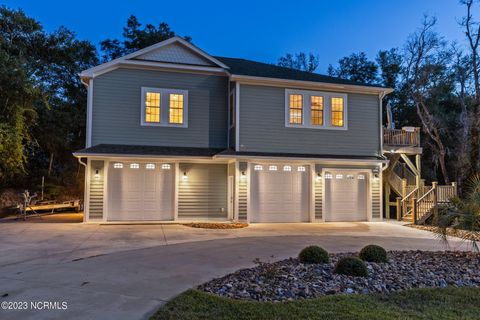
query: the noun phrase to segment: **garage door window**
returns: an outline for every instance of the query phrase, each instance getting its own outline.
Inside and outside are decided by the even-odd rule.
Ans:
[[[332,174],[328,173],[326,174],[325,175],[325,179],[332,179],[333,178]]]
[[[261,165],[255,165],[254,168],[255,171],[262,171],[263,170],[263,166]]]
[[[361,174],[360,174],[356,177],[360,180],[364,180],[365,179],[365,175]]]
[[[297,171],[301,172],[305,172],[305,167],[303,166],[299,166],[297,169]]]
[[[146,169],[149,170],[154,170],[155,168],[155,164],[149,163],[150,164],[146,164]]]
[[[292,170],[291,166],[287,166],[289,165],[283,167],[283,171],[292,171]]]
[[[270,167],[269,165],[269,170],[272,171],[277,171],[277,166],[275,165],[271,165]]]
[[[343,174],[338,174],[334,177],[337,179],[343,179]]]
[[[123,163],[114,163],[114,167],[115,169],[119,169],[123,168]]]
[[[130,168],[133,169],[139,169],[139,164],[137,163],[132,163],[131,165],[130,163]]]
[[[168,170],[171,169],[171,168],[170,164],[162,164],[161,168],[164,170]]]

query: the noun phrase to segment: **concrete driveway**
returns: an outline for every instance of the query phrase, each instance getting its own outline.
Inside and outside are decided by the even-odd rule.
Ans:
[[[99,225],[59,223],[0,223],[0,301],[28,302],[28,310],[14,311],[0,310],[0,319],[145,319],[166,301],[185,290],[215,277],[219,277],[241,268],[252,266],[255,257],[265,261],[273,261],[297,255],[300,249],[311,244],[321,245],[331,252],[358,251],[362,246],[372,243],[379,244],[388,249],[407,249],[444,250],[445,246],[431,233],[387,222],[364,223],[286,224],[254,224],[245,229],[225,230],[212,230],[196,229],[180,225]],[[62,310],[32,310],[30,302],[58,302]],[[449,249],[466,250],[468,245],[452,238]]]

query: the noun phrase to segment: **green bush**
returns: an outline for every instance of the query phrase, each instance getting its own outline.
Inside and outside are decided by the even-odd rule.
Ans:
[[[328,263],[329,259],[328,252],[324,249],[318,246],[314,245],[305,248],[300,252],[298,258],[300,262],[305,263]]]
[[[367,245],[360,251],[359,256],[362,260],[369,262],[384,263],[388,261],[387,253],[385,249],[383,247],[376,245]]]
[[[337,262],[335,266],[334,273],[352,276],[364,277],[368,276],[368,270],[364,262],[360,259],[356,257],[344,257]]]

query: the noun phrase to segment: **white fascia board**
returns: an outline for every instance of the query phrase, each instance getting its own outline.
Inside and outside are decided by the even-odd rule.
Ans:
[[[339,84],[310,81],[297,80],[262,77],[251,76],[231,74],[230,79],[232,81],[236,81],[240,83],[261,85],[268,86],[276,86],[301,88],[310,89],[336,90],[348,92],[364,93],[377,94],[381,93],[388,94],[394,91],[393,89],[389,88],[376,87],[357,85],[343,84]]]
[[[361,164],[378,164],[387,163],[390,161],[387,159],[383,160],[369,159],[355,159],[333,158],[328,158],[294,157],[285,157],[263,156],[258,156],[236,155],[216,155],[212,158],[220,158],[233,159],[255,161],[261,161],[284,162],[303,162],[308,161],[317,163],[334,164],[354,164],[352,165]]]
[[[160,48],[175,42],[178,42],[185,46],[192,51],[210,61],[215,64],[221,69],[229,69],[229,67],[224,64],[217,59],[211,56],[202,50],[185,40],[180,37],[176,36],[169,39],[131,53],[113,60],[85,70],[80,73],[80,77],[94,77],[98,75],[101,71],[107,70],[111,71],[110,67],[111,68],[116,66],[121,63],[125,62],[128,60]]]

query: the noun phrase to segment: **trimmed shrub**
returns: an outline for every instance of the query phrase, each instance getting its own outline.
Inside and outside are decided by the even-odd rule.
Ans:
[[[305,248],[300,252],[298,258],[300,262],[305,263],[313,264],[314,263],[328,263],[329,259],[328,252],[324,249],[318,246],[314,245]]]
[[[388,261],[387,253],[385,249],[383,247],[376,245],[367,245],[360,251],[359,256],[362,260],[369,262],[384,263]]]
[[[335,266],[334,273],[352,276],[364,277],[368,276],[368,271],[367,267],[364,262],[360,259],[356,257],[344,257],[337,262]]]

